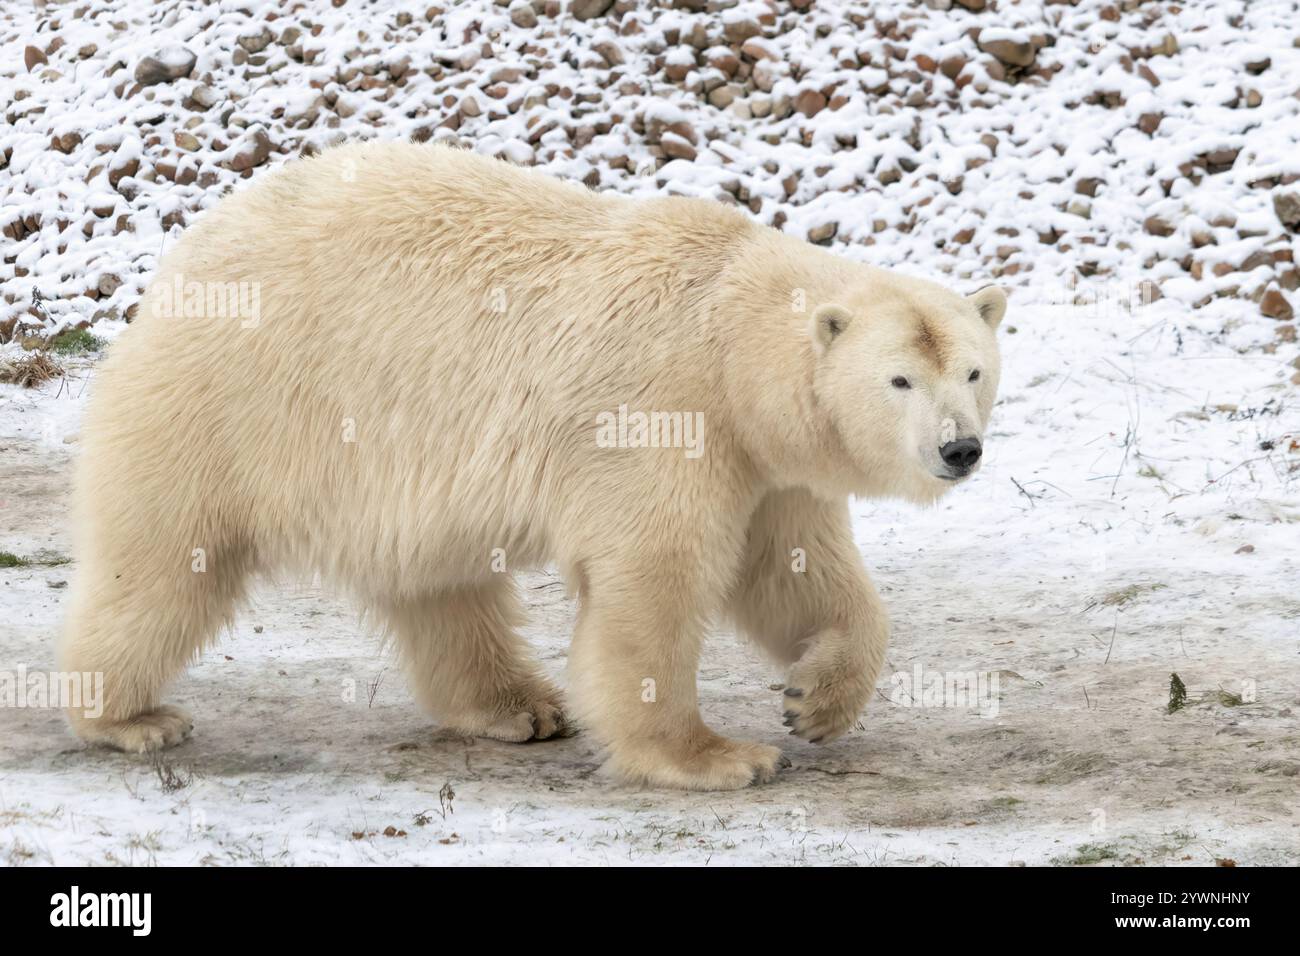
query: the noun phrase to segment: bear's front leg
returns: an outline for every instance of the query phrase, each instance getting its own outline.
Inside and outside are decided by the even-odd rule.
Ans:
[[[717,578],[680,555],[661,555],[650,561],[644,556],[629,560],[588,564],[582,587],[582,603],[569,660],[572,693],[582,724],[609,749],[609,769],[628,783],[698,790],[735,789],[766,781],[789,762],[776,747],[727,739],[706,726],[698,710],[696,679],[699,653],[710,608],[707,598],[708,580]]]
[[[848,730],[866,706],[883,664],[889,633],[888,615],[864,568],[852,536],[847,502],[827,502],[802,489],[768,493],[750,520],[742,570],[729,604],[737,627],[780,662],[790,666],[783,703],[785,723],[793,733],[815,743],[832,740]]]

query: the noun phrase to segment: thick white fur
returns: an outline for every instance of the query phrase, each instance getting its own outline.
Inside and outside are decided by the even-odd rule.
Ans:
[[[576,720],[608,746],[612,767],[629,781],[688,788],[735,788],[770,777],[782,759],[776,747],[727,740],[706,727],[697,708],[696,664],[705,627],[727,616],[790,669],[789,722],[810,740],[842,734],[865,706],[884,658],[888,621],[851,536],[847,495],[896,495],[929,502],[949,487],[933,471],[943,420],[979,435],[994,399],[998,358],[992,332],[1006,301],[993,289],[969,300],[926,282],[850,263],[709,202],[676,198],[637,201],[601,194],[459,150],[403,144],[362,144],[290,164],[210,210],[165,257],[134,324],[111,346],[87,414],[76,492],[80,569],[61,654],[63,668],[107,675],[103,718],[69,717],[83,738],[135,751],[167,746],[189,734],[189,715],[160,703],[160,692],[229,621],[253,573],[312,570],[357,596],[395,638],[421,702],[441,721],[470,733],[518,741],[565,731],[560,699],[516,633],[521,604],[508,571],[556,562],[581,600],[569,661]],[[600,448],[596,416],[620,408],[704,413],[704,455],[692,459],[679,448]],[[246,328],[248,315],[178,315],[159,291],[179,275],[186,282],[257,284],[261,321]],[[911,335],[919,317],[944,330],[952,368],[930,372]],[[903,373],[917,383],[904,394],[889,381]],[[982,382],[968,385],[966,368],[980,366]]]

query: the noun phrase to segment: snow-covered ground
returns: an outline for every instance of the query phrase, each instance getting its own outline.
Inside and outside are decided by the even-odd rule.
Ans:
[[[1210,863],[1292,863],[1300,851],[1300,590],[1300,459],[1295,256],[1300,215],[1300,23],[1295,2],[829,2],[604,2],[312,3],[80,2],[6,6],[0,13],[0,365],[65,327],[88,324],[112,345],[167,241],[239,180],[344,136],[447,138],[607,190],[698,194],[744,205],[759,219],[857,258],[973,288],[994,277],[1014,292],[1002,333],[1004,379],[982,473],[930,511],[881,501],[856,503],[858,538],[896,623],[885,676],[857,731],[823,748],[788,738],[780,724],[780,674],[725,632],[711,641],[700,682],[706,716],[726,734],[782,744],[794,765],[766,787],[718,795],[629,790],[604,779],[587,737],[519,746],[447,736],[415,707],[394,665],[339,599],[310,585],[260,590],[228,639],[202,659],[169,695],[196,712],[196,736],[159,763],[80,747],[51,710],[0,707],[0,864],[421,862]],[[71,575],[66,490],[94,359],[63,358],[67,376],[31,390],[0,384],[0,550],[32,561],[0,570],[0,674],[48,669]],[[560,680],[574,609],[555,577],[526,578],[531,636]],[[1172,674],[1186,685],[1186,706],[1168,712]],[[950,693],[925,693],[932,677],[958,683]]]

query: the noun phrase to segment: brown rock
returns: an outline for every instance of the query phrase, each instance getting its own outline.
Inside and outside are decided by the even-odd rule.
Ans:
[[[175,46],[162,50],[156,55],[143,58],[137,65],[134,75],[136,82],[143,86],[149,86],[188,77],[193,69],[197,59],[193,53],[183,47]]]
[[[577,19],[581,21],[593,19],[606,13],[614,5],[614,0],[573,0],[569,5],[569,12]]]
[[[825,245],[829,245],[833,240],[838,230],[838,222],[832,221],[812,228],[808,234],[808,240],[814,244]]]
[[[1163,113],[1154,112],[1150,113],[1145,113],[1140,116],[1137,125],[1140,130],[1148,135],[1153,135],[1158,129],[1164,117]]]
[[[950,80],[955,80],[967,64],[966,57],[959,55],[953,55],[945,58],[939,62],[939,71]]]
[[[275,37],[268,28],[264,27],[258,34],[240,36],[237,41],[242,48],[250,53],[258,53],[265,49]]]
[[[593,43],[591,48],[604,59],[609,66],[618,66],[626,61],[622,50],[613,40],[605,39]]]
[[[108,180],[111,187],[117,189],[122,180],[133,176],[139,171],[140,165],[139,160],[134,158],[125,162],[118,166],[110,168],[108,174]]]
[[[1293,231],[1300,229],[1300,192],[1290,192],[1286,193],[1276,192],[1273,196],[1273,206],[1278,219],[1289,229]]]
[[[31,72],[36,66],[48,64],[48,59],[45,53],[37,47],[28,44],[24,51],[24,60],[27,71]]]
[[[511,5],[509,13],[512,22],[515,26],[526,29],[530,29],[537,26],[538,18],[531,4],[526,1]]]
[[[74,132],[68,132],[52,139],[52,144],[57,150],[66,154],[70,154],[82,141],[82,137],[80,133]]]
[[[1031,40],[1008,39],[1004,38],[984,39],[984,33],[989,31],[981,31],[978,45],[981,50],[991,55],[1004,64],[1017,67],[1028,67],[1034,63],[1036,49]]]
[[[251,169],[264,163],[269,157],[272,150],[272,144],[266,132],[259,128],[250,136],[246,139],[239,150],[226,164],[231,169],[237,172]]]
[[[1095,198],[1098,189],[1103,183],[1102,179],[1090,177],[1080,178],[1076,183],[1075,188],[1076,193],[1087,196],[1091,198]]]
[[[672,158],[693,161],[697,155],[695,147],[683,137],[670,133],[665,133],[660,140],[660,146],[666,155]]]
[[[814,116],[827,106],[826,97],[817,89],[805,89],[799,93],[795,100],[795,107],[796,111],[808,117]]]
[[[753,37],[759,36],[763,30],[761,24],[755,19],[745,17],[735,19],[724,23],[723,34],[726,40],[732,44],[741,44]]]
[[[1147,218],[1144,222],[1143,226],[1145,231],[1149,234],[1161,237],[1167,237],[1174,234],[1176,227],[1167,220],[1159,216],[1154,215]]]
[[[1283,321],[1290,321],[1294,316],[1293,308],[1281,291],[1276,288],[1269,288],[1263,296],[1260,302],[1260,311],[1264,316]]]

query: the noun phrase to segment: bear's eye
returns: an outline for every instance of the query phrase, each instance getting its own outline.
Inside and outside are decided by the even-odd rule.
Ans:
[[[911,387],[909,382],[904,376],[897,376],[892,379],[892,384],[895,388],[904,389],[908,389]]]
[[[981,372],[977,369],[971,372],[968,379],[969,382],[975,382],[979,380]]]

